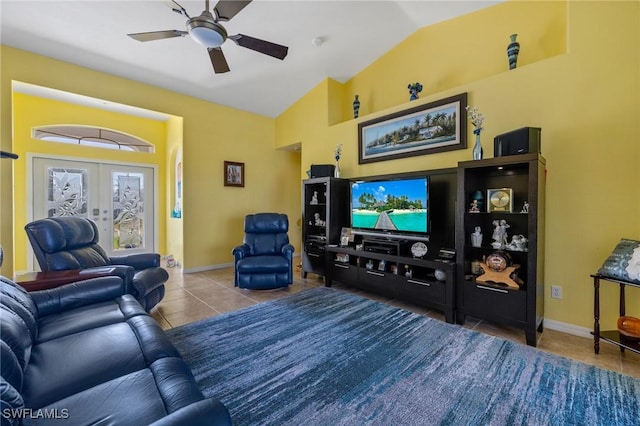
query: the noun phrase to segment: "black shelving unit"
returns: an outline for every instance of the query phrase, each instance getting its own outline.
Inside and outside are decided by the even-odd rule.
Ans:
[[[342,227],[349,227],[349,180],[329,177],[323,177],[304,180],[302,190],[302,234],[303,240],[302,263],[302,277],[306,278],[308,273],[326,276],[325,265],[326,245],[338,243]]]
[[[345,247],[327,246],[327,267],[326,286],[330,286],[335,281],[367,291],[402,300],[421,306],[433,308],[443,312],[447,322],[453,323],[455,318],[455,262],[442,259],[423,259],[400,255],[396,252],[390,254],[374,252]]]
[[[544,247],[545,159],[539,154],[533,153],[462,162],[458,166],[458,182],[456,223],[457,289],[456,318],[458,323],[463,324],[467,315],[524,329],[527,345],[536,346],[536,331],[542,332],[544,311]],[[472,265],[497,252],[511,259],[511,265],[517,265],[516,276],[512,274],[516,287],[494,282],[485,282],[486,276],[479,280],[480,273]],[[505,248],[497,249],[492,246],[495,221],[503,220],[508,224],[508,242],[513,235],[522,235],[528,240],[526,250]],[[506,188],[512,193],[511,209],[487,212],[487,190]],[[472,246],[471,235],[478,227],[484,235],[481,246]],[[477,191],[485,197],[478,211],[471,211],[472,202]]]

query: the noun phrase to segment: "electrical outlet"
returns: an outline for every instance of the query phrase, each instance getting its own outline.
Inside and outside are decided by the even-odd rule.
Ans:
[[[551,287],[551,297],[557,299],[562,299],[562,288],[561,286],[553,285]]]

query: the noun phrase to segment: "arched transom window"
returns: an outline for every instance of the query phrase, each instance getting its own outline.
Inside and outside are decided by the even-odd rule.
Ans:
[[[52,125],[32,128],[32,138],[45,141],[90,146],[99,148],[154,153],[154,145],[149,142],[142,139],[119,131],[97,127],[80,125]]]

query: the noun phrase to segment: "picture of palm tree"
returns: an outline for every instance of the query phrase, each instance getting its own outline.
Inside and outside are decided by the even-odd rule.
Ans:
[[[360,124],[359,144],[360,143],[361,162],[376,161],[384,160],[401,156],[420,155],[433,152],[440,152],[446,150],[466,148],[465,120],[461,120],[461,111],[466,105],[466,93],[441,102],[437,102],[414,108],[410,110]]]

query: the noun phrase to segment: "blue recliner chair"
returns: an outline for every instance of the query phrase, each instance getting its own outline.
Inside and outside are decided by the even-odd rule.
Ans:
[[[271,289],[289,286],[293,281],[293,275],[292,260],[294,248],[289,242],[288,233],[288,218],[286,214],[270,213],[259,213],[246,216],[244,222],[245,237],[242,245],[235,247],[233,251],[235,262],[234,282],[236,287],[251,289]]]
[[[109,257],[104,250],[98,243],[99,236],[96,224],[90,219],[79,217],[52,217],[34,221],[26,225],[25,229],[37,260],[43,272],[54,271],[99,268],[107,266],[112,266],[114,270],[113,274],[121,277],[124,281],[126,292],[133,295],[148,313],[164,297],[165,291],[164,283],[169,279],[167,271],[160,266],[160,255],[156,253],[140,253]]]

